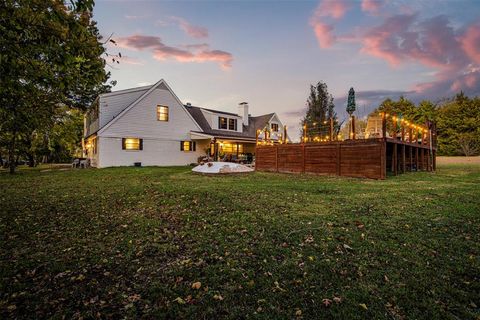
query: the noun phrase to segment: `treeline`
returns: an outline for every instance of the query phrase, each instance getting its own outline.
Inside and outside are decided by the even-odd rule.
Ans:
[[[400,114],[406,119],[418,124],[424,124],[428,121],[433,121],[437,126],[438,155],[443,155],[454,156],[459,155],[472,156],[480,154],[480,97],[469,98],[461,92],[454,97],[435,104],[429,101],[425,100],[416,105],[414,103],[403,97],[396,101],[389,99],[384,100],[380,105],[373,113],[376,113],[384,111],[391,114],[395,113]]]
[[[41,162],[67,162],[80,151],[83,126],[82,114],[100,93],[108,91],[114,82],[107,83],[110,73],[105,70],[107,60],[116,63],[117,55],[106,52],[106,43],[116,43],[111,38],[103,39],[98,30],[92,14],[94,0],[17,0],[15,1],[0,1],[0,31],[2,35],[0,41],[0,161],[3,166],[8,165],[11,173],[15,172],[16,163],[28,162],[31,166]]]
[[[17,140],[15,148],[15,160],[16,164],[24,164],[33,167],[40,163],[66,163],[71,162],[73,157],[78,157],[82,156],[82,148],[81,141],[83,134],[83,111],[64,107],[59,107],[56,111],[51,123],[38,128],[32,128],[32,130],[23,130],[17,133]],[[8,166],[8,152],[7,148],[10,136],[7,134],[0,134],[0,166]]]

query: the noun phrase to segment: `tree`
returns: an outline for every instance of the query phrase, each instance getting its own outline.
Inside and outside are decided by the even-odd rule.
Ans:
[[[62,107],[85,109],[99,93],[107,91],[111,86],[105,84],[110,75],[105,70],[105,60],[101,57],[105,52],[96,24],[92,19],[93,0],[71,0],[68,6],[61,0],[5,0],[0,3],[0,69],[1,78],[0,89],[0,118],[2,139],[7,139],[8,156],[11,174],[15,169],[15,162],[22,142],[31,141],[37,129],[53,126],[57,110]]]
[[[458,136],[458,144],[463,155],[468,156],[473,156],[478,154],[479,152],[479,140],[475,135],[474,133],[460,133]]]
[[[397,102],[390,99],[384,100],[380,105],[371,115],[376,115],[380,112],[384,112],[401,116],[408,120],[424,126],[427,121],[432,121],[436,123],[437,131],[437,146],[439,155],[476,155],[480,153],[480,97],[469,98],[461,92],[452,98],[444,100],[438,105],[427,100],[421,101],[417,107],[410,101],[402,97]],[[387,128],[388,132],[394,130],[394,125],[391,121],[387,121]]]
[[[461,92],[452,99],[446,101],[443,105],[439,106],[437,114],[437,134],[439,154],[446,155],[477,155],[479,151],[477,146],[480,146],[480,98],[476,97],[472,99],[466,96]]]
[[[389,98],[385,99],[369,116],[378,116],[380,112],[384,112],[391,115],[395,115],[400,118],[415,122],[419,124],[424,124],[426,121],[419,122],[415,121],[415,117],[420,117],[421,112],[418,112],[417,108],[414,103],[402,96],[401,96],[397,102]],[[397,130],[399,130],[399,126],[391,122],[393,121],[387,121],[387,132],[391,132]]]
[[[346,110],[349,115],[352,116],[353,112],[356,110],[355,93],[353,86],[349,91],[348,98],[347,106]]]
[[[332,118],[334,122],[334,135],[338,134],[339,127],[336,113],[334,110],[333,96],[328,93],[328,88],[325,82],[320,81],[315,86],[310,84],[310,94],[307,100],[307,111],[305,117],[301,120],[302,127],[306,126],[306,137],[313,139],[317,137],[325,139],[329,134],[330,123],[329,122]],[[303,135],[303,129],[301,134]]]

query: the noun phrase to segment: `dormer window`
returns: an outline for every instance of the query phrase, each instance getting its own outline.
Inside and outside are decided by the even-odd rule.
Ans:
[[[219,117],[219,125],[218,123],[219,129],[228,129],[227,126],[227,118],[223,117]]]
[[[160,121],[168,121],[169,119],[169,110],[168,106],[165,106],[157,105],[157,120]]]
[[[234,118],[220,117],[218,119],[218,128],[220,129],[236,131],[237,129],[237,119]]]
[[[278,128],[278,124],[274,123],[272,123],[271,126],[271,130],[274,132],[278,132],[279,126]]]
[[[237,128],[237,119],[234,119],[230,118],[229,120],[229,124],[228,129],[231,130],[235,130],[236,132]]]

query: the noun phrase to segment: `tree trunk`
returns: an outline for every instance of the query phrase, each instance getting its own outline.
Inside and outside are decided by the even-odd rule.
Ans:
[[[8,158],[9,164],[9,170],[10,174],[11,174],[15,173],[16,163],[15,158],[16,138],[16,129],[14,129],[12,133],[12,137],[9,146],[9,151],[8,149],[9,154]]]
[[[28,159],[28,163],[29,167],[34,167],[35,165],[35,159],[33,154],[32,153],[28,153],[27,155]]]

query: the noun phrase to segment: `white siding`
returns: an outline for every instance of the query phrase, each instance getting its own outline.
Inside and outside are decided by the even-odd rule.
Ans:
[[[114,94],[109,94],[101,95],[99,101],[100,101],[99,110],[99,127],[101,128],[105,125],[136,100],[148,90],[148,88],[139,90],[122,93]]]
[[[101,152],[100,162],[98,164],[98,168],[117,166],[133,166],[135,162],[141,162],[142,166],[168,166],[187,165],[191,163],[197,163],[198,157],[205,155],[205,150],[209,145],[209,141],[196,141],[196,151],[180,151],[180,141],[169,140],[171,141],[152,139],[143,139],[143,150],[122,150],[122,138],[99,137],[99,148]]]
[[[143,166],[186,165],[190,163],[196,163],[199,156],[205,155],[205,151],[210,141],[197,141],[196,152],[186,152],[180,150],[180,141],[190,141],[190,131],[200,129],[191,118],[189,114],[170,91],[164,87],[152,91],[139,102],[99,133],[99,147],[101,151],[99,167],[124,166],[130,166],[137,162],[141,162]],[[134,151],[130,150],[122,150],[122,138],[130,137],[143,139],[143,150]],[[157,105],[169,106],[169,121],[157,121]]]
[[[156,89],[145,97],[137,104],[114,122],[100,134],[103,137],[132,137],[179,141],[184,140],[189,140],[190,136],[189,132],[192,130],[200,130],[185,109],[168,90],[160,89]],[[157,121],[157,105],[169,106],[169,121]]]
[[[268,124],[269,128],[271,128],[271,126],[274,122],[274,124],[278,124],[278,132],[273,132],[272,130],[271,137],[272,139],[277,140],[278,140],[281,136],[283,140],[284,127],[280,120],[276,114],[274,114],[274,116],[270,120]],[[289,139],[288,135],[288,131],[287,134],[287,138]]]

